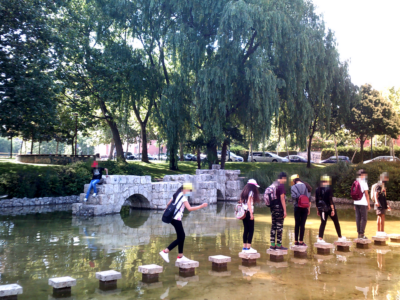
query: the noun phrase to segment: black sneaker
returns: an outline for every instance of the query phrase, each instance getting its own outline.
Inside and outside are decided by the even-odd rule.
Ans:
[[[366,237],[365,235],[361,237],[363,238],[361,239],[368,239],[368,237]]]
[[[276,250],[276,246],[270,246],[270,248],[268,249],[272,250]]]
[[[276,250],[288,250],[288,248],[281,246],[277,247],[276,246]]]
[[[299,243],[299,246],[308,246],[304,243]]]
[[[298,241],[296,241],[294,245],[297,246],[299,246],[300,245]]]

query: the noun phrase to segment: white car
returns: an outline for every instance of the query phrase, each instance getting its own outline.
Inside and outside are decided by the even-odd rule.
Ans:
[[[243,157],[239,156],[238,156],[232,152],[231,153],[228,149],[226,156],[226,161],[241,162],[245,161],[244,160]],[[222,151],[217,151],[217,155],[219,160],[221,159],[221,155]]]
[[[269,162],[286,163],[290,161],[287,158],[281,157],[273,153],[269,152],[265,152],[263,156],[263,152],[253,152],[253,162]],[[248,161],[251,161],[251,154],[250,152],[248,159]]]
[[[376,157],[370,160],[364,161],[364,165],[365,164],[373,162],[381,161],[390,162],[400,162],[400,159],[396,157],[390,156],[378,156],[380,157]]]

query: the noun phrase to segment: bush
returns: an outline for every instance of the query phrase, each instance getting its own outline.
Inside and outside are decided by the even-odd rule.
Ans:
[[[357,151],[357,152],[354,158],[353,163],[357,164],[361,162],[361,157],[360,148],[358,147],[338,147],[338,155],[341,156],[348,156],[351,160],[353,156],[355,151]],[[373,147],[373,157],[383,156],[387,156],[391,154],[390,153],[389,147]],[[321,158],[322,160],[327,159],[332,156],[335,156],[335,149],[333,148],[327,148],[322,150],[321,154]],[[369,160],[371,156],[370,155],[370,147],[366,147],[368,148],[364,148],[364,160]],[[395,147],[395,156],[399,157],[400,153],[400,147]]]
[[[39,169],[30,169],[23,166],[19,169],[6,173],[0,174],[0,194],[7,194],[10,198],[14,197],[21,198],[25,197],[30,198],[41,197],[62,196],[77,195],[83,192],[84,184],[89,183],[91,179],[91,161],[86,162],[79,162],[65,166],[56,166],[52,168],[47,168],[42,171]],[[108,169],[109,174],[128,175],[144,175],[139,166],[132,164],[110,161],[106,162],[100,162],[100,166]]]

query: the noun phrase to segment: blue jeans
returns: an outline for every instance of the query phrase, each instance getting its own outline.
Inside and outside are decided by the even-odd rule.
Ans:
[[[86,199],[88,199],[89,198],[91,189],[93,188],[95,194],[96,192],[97,194],[96,184],[99,183],[100,180],[98,179],[94,179],[96,180],[91,180],[88,191],[87,190]]]

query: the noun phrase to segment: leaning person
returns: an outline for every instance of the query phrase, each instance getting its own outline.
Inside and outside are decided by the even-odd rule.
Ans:
[[[386,195],[386,185],[389,180],[388,172],[385,172],[380,175],[380,179],[378,183],[374,184],[374,185],[371,189],[371,196],[374,201],[374,209],[376,210],[377,220],[377,236],[386,236],[384,228],[386,211],[391,209],[387,202]]]
[[[87,201],[90,195],[90,194],[92,187],[94,191],[93,195],[94,197],[97,195],[97,191],[96,186],[102,179],[102,175],[103,171],[106,171],[106,177],[108,177],[108,169],[106,168],[100,168],[97,161],[93,161],[92,166],[92,179],[89,186],[86,196],[84,199],[85,203]]]
[[[368,210],[370,210],[370,201],[368,193],[367,174],[366,170],[360,169],[357,173],[357,178],[352,185],[351,192],[351,196],[354,201],[354,207],[356,215],[356,221],[358,237],[360,239],[369,239],[365,235],[365,231],[367,220]]]
[[[287,180],[287,176],[285,172],[281,172],[278,176],[278,180],[274,183],[276,187],[276,199],[272,200],[270,205],[271,213],[271,225],[270,240],[271,244],[270,249],[273,250],[286,250],[288,249],[282,246],[282,240],[283,226],[284,220],[287,216],[286,207],[285,197],[286,193],[284,184],[285,184]]]
[[[183,186],[178,189],[170,200],[167,205],[168,207],[174,200],[174,204],[176,204],[176,208],[174,214],[171,224],[174,228],[177,235],[177,239],[173,241],[170,245],[159,253],[162,258],[169,264],[169,252],[178,246],[178,251],[177,262],[180,262],[190,260],[183,255],[183,251],[185,238],[185,234],[182,223],[182,218],[185,207],[186,207],[188,211],[194,211],[203,208],[207,207],[208,203],[204,203],[198,206],[194,207],[191,206],[188,201],[188,197],[192,195],[192,190],[193,188],[191,183],[184,183]]]
[[[257,250],[253,249],[251,245],[254,233],[254,203],[259,203],[260,201],[259,193],[258,189],[259,185],[257,183],[255,179],[250,179],[245,186],[242,191],[240,197],[240,201],[243,205],[244,210],[246,211],[246,215],[243,221],[244,228],[243,237],[243,247],[242,252],[247,253],[257,253]]]
[[[341,229],[338,218],[336,209],[333,200],[333,192],[331,186],[331,178],[326,175],[320,177],[320,187],[317,188],[315,194],[315,198],[317,209],[317,215],[321,217],[321,222],[319,230],[319,237],[317,243],[326,243],[323,239],[325,229],[328,217],[330,217],[334,223],[335,228],[339,239],[337,240],[340,242],[346,242],[346,237],[343,237],[341,233]]]
[[[302,181],[299,177],[300,176],[296,174],[291,176],[291,196],[293,200],[294,206],[295,228],[295,245],[306,246],[303,240],[305,232],[305,226],[307,218],[310,213],[310,197],[312,188],[309,184]]]

